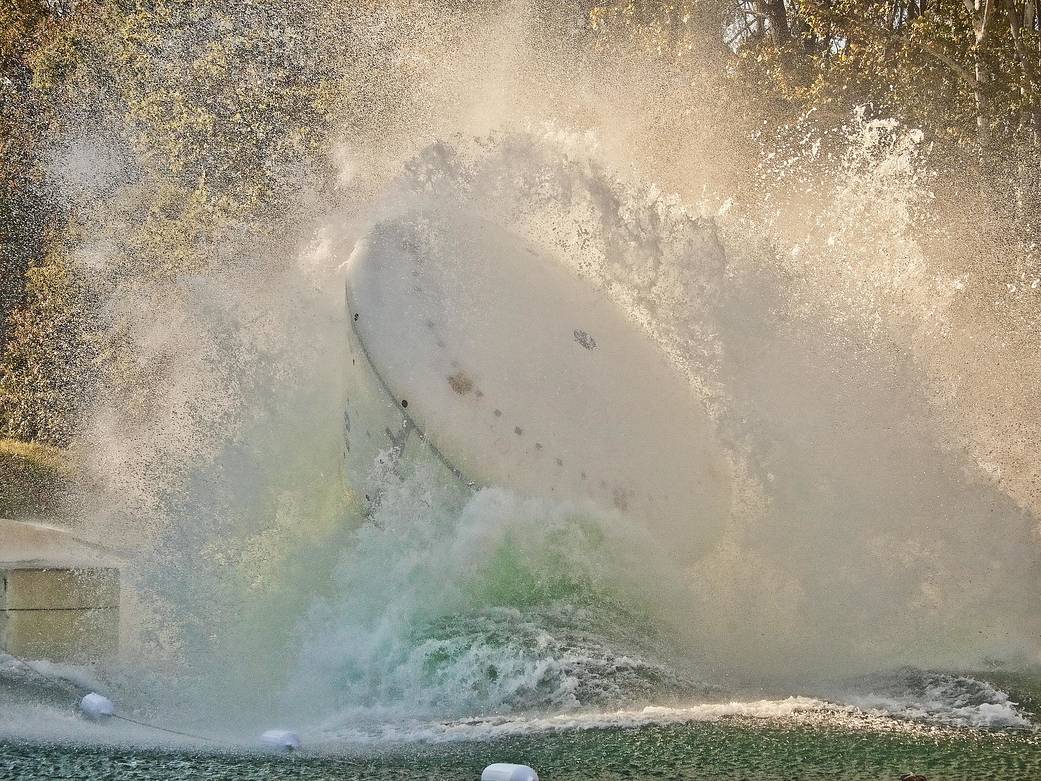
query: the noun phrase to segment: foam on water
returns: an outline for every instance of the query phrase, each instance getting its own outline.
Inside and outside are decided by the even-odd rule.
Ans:
[[[648,706],[637,709],[574,712],[551,715],[523,715],[479,718],[449,721],[424,721],[415,720],[378,724],[360,725],[350,729],[326,733],[325,739],[349,744],[426,742],[489,741],[503,738],[575,730],[620,728],[716,721],[729,718],[741,718],[777,721],[792,721],[811,714],[817,715],[850,713],[851,709],[807,697],[790,697],[781,700],[735,701],[679,707]]]
[[[355,712],[346,722],[341,715],[299,725],[307,743],[306,752],[325,753],[413,743],[435,744],[496,741],[582,730],[608,730],[722,722],[884,733],[894,731],[935,737],[938,730],[986,729],[1037,732],[1040,727],[1023,713],[1002,691],[982,681],[948,674],[903,670],[847,683],[843,691],[825,697],[793,696],[771,699],[727,699],[716,695],[698,703],[611,708],[576,708],[559,712],[540,708],[533,711],[452,719],[426,719],[372,710]],[[50,669],[54,685],[49,689],[21,668],[23,664],[8,657],[0,661],[0,683],[10,695],[0,716],[0,733],[8,738],[142,746],[171,746],[189,749],[250,750],[255,748],[250,731],[224,728],[206,731],[202,738],[159,732],[142,725],[124,722],[93,723],[77,715],[73,697],[62,685],[63,680],[78,686],[92,679],[87,669],[71,667]]]
[[[435,477],[412,474],[405,481],[389,480],[371,520],[357,531],[355,542],[338,569],[336,595],[318,602],[300,628],[302,647],[285,705],[304,703],[311,713],[338,712],[344,718],[498,712],[537,708],[555,710],[707,689],[684,659],[668,659],[668,641],[654,617],[654,605],[681,579],[651,535],[620,515],[605,514],[594,507],[520,497],[503,489],[486,489],[461,502]],[[644,577],[652,565],[657,577]]]
[[[866,711],[873,711],[912,721],[960,727],[1005,728],[1031,729],[1037,726],[1020,710],[1007,693],[986,682],[974,678],[935,672],[908,669],[888,673],[871,675],[854,681],[841,693],[834,695],[843,702]]]
[[[782,699],[738,700],[705,703],[686,706],[649,706],[633,709],[570,712],[550,715],[518,715],[447,721],[408,720],[391,722],[355,724],[347,728],[326,727],[318,729],[324,746],[340,747],[410,743],[433,743],[492,741],[527,736],[537,736],[577,730],[626,729],[715,722],[757,723],[788,727],[803,727],[876,732],[902,731],[910,734],[935,735],[938,729],[957,728],[1010,729],[1035,731],[1038,727],[1009,703],[963,707],[935,700],[925,706],[905,707],[892,702],[877,701],[862,705],[803,696],[791,696]]]

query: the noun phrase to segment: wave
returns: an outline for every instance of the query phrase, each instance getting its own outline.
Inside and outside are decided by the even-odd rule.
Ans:
[[[676,556],[684,548],[683,529],[662,533],[634,519],[579,504],[538,500],[493,487],[462,497],[407,465],[381,473],[380,504],[357,530],[340,562],[331,595],[320,597],[296,631],[300,649],[286,697],[347,718],[384,714],[442,716],[638,705],[710,691],[726,678],[782,678],[809,683],[901,665],[955,667],[1028,655],[1037,615],[1028,573],[1040,566],[1030,518],[943,444],[910,358],[848,322],[838,326],[821,311],[795,310],[762,242],[759,268],[747,268],[751,223],[715,220],[651,186],[625,181],[603,168],[577,135],[499,134],[474,144],[437,142],[415,158],[372,211],[374,222],[406,212],[416,198],[443,206],[439,219],[474,213],[535,244],[596,287],[652,338],[697,389],[734,467],[735,483],[722,538],[708,554]]]
[[[1032,720],[1006,692],[987,682],[976,678],[947,673],[908,668],[863,677],[849,683],[847,689],[840,695],[841,701],[862,710],[883,713],[902,719],[946,726],[988,728],[1013,728],[1030,729],[1036,726]]]
[[[340,724],[380,717],[393,720],[639,707],[712,696],[729,680],[795,680],[786,691],[810,691],[818,682],[903,665],[929,669],[977,669],[989,659],[1014,662],[1037,657],[1039,553],[1032,518],[962,450],[952,446],[916,354],[882,335],[876,316],[855,306],[837,318],[837,304],[886,269],[855,265],[859,254],[882,257],[893,229],[861,247],[863,226],[793,255],[770,233],[769,220],[688,201],[608,167],[586,136],[549,129],[435,143],[395,170],[399,175],[343,225],[331,218],[273,286],[269,269],[241,264],[225,277],[191,279],[163,305],[180,313],[160,343],[172,350],[181,390],[198,382],[235,413],[215,416],[207,403],[185,410],[175,398],[143,428],[117,426],[108,441],[123,459],[105,468],[121,486],[97,526],[111,534],[116,515],[132,548],[126,577],[139,611],[127,653],[142,671],[158,659],[188,711],[264,710],[275,698],[302,718],[321,714]],[[393,216],[416,195],[486,219],[544,249],[612,301],[686,377],[711,421],[734,475],[720,539],[707,553],[677,557],[682,531],[659,535],[636,519],[582,505],[539,500],[491,487],[467,497],[407,469],[387,472],[379,507],[366,518],[344,477],[342,428],[345,314],[337,271],[363,230]],[[942,320],[949,291],[927,300],[939,283],[922,259],[901,270],[904,293]],[[881,200],[878,180],[861,195],[847,171],[843,198]],[[139,314],[143,340],[150,344],[151,305]],[[167,418],[179,422],[169,434],[153,428]],[[919,250],[898,235],[903,254]],[[842,271],[856,267],[851,289]]]
[[[917,701],[909,692],[905,697],[892,699],[850,696],[846,701],[835,701],[806,696],[790,696],[779,699],[733,700],[678,706],[650,705],[640,708],[543,714],[530,714],[443,721],[413,720],[355,725],[348,728],[324,728],[321,740],[328,743],[348,745],[490,741],[514,737],[593,729],[626,729],[730,720],[850,730],[886,731],[899,730],[913,731],[939,728],[1003,730],[1037,730],[1038,726],[1020,711],[1003,692],[993,690],[992,695],[996,701],[966,705],[960,696],[948,698],[951,692],[947,690],[926,701]]]

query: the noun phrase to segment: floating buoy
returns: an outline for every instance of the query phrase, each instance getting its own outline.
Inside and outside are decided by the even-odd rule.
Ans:
[[[266,746],[286,751],[300,750],[302,744],[298,735],[288,730],[275,729],[266,731],[260,735],[260,742]]]
[[[481,781],[539,781],[537,773],[530,766],[508,763],[494,763],[485,768],[481,776]]]
[[[103,721],[114,715],[114,706],[111,700],[95,692],[91,692],[82,698],[79,707],[81,713],[88,719],[95,721]]]

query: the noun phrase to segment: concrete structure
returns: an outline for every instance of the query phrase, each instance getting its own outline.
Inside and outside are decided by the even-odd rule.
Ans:
[[[9,653],[25,658],[81,663],[93,661],[112,655],[118,650],[119,630],[120,579],[117,559],[107,552],[76,538],[67,531],[46,525],[0,520],[0,647]]]

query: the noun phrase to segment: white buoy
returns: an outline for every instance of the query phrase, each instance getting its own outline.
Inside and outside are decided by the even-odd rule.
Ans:
[[[494,763],[485,768],[481,776],[481,781],[539,781],[537,773],[530,766],[508,763]]]
[[[300,750],[302,744],[298,735],[291,731],[279,729],[266,730],[259,738],[261,743],[268,747],[288,751]]]
[[[111,700],[95,692],[91,692],[82,698],[79,706],[81,714],[88,719],[95,721],[102,721],[111,717],[114,713],[114,706]]]

